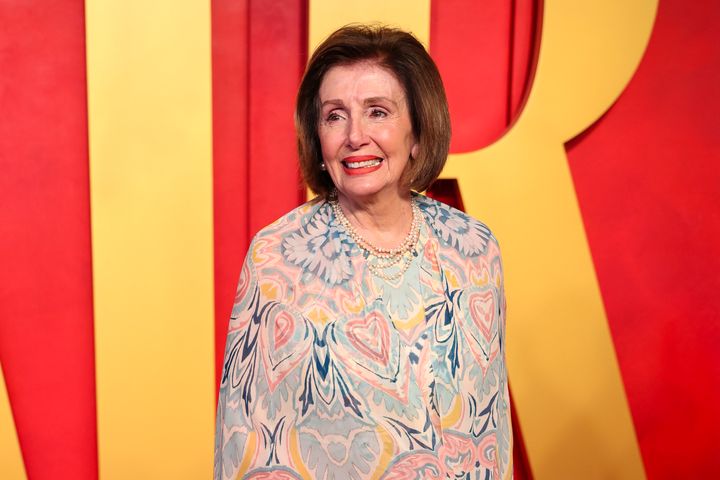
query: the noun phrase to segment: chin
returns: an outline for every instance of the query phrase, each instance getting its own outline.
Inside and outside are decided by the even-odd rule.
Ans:
[[[380,187],[371,185],[365,186],[354,186],[347,188],[340,189],[340,193],[350,199],[357,200],[368,199],[383,193],[383,192],[388,191]]]

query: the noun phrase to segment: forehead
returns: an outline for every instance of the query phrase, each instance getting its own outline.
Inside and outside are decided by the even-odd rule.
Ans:
[[[394,99],[405,98],[404,89],[394,74],[389,70],[373,62],[359,62],[347,65],[338,65],[330,68],[324,76],[318,92],[320,102],[332,99],[350,100],[354,97],[362,98],[373,97],[386,97]]]

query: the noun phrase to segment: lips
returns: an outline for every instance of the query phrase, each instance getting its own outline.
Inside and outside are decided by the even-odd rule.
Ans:
[[[381,167],[384,158],[372,155],[363,155],[361,156],[352,156],[344,158],[341,163],[346,174],[351,175],[360,175],[370,173],[376,171]]]

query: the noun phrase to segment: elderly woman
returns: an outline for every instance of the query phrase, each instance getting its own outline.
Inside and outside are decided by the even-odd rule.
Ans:
[[[512,438],[505,364],[505,309],[501,260],[496,240],[485,225],[459,211],[416,193],[424,190],[438,177],[448,154],[450,129],[446,98],[437,68],[421,44],[407,32],[379,26],[347,26],[333,33],[313,54],[301,84],[295,109],[301,167],[305,181],[319,197],[278,219],[255,236],[243,267],[229,328],[218,410],[215,451],[216,479],[422,479],[441,478],[510,479]]]

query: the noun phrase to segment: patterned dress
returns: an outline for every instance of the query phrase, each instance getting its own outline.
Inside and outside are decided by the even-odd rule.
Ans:
[[[366,255],[341,228],[327,202],[302,205],[261,231],[253,240],[243,267],[229,327],[216,424],[215,479],[353,479],[512,479],[512,441],[505,361],[505,308],[501,260],[497,243],[486,226],[451,207],[419,195],[415,197],[424,217],[417,254],[405,275],[394,281],[381,280],[369,273]]]

